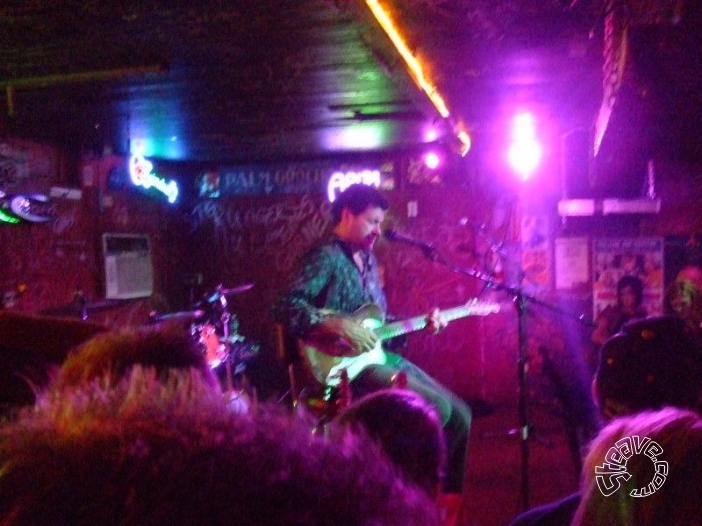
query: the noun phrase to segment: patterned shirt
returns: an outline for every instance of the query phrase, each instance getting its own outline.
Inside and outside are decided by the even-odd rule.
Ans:
[[[368,251],[363,251],[364,270],[360,271],[353,259],[351,247],[339,237],[333,236],[316,246],[304,255],[287,291],[275,304],[273,310],[273,317],[293,334],[298,337],[304,336],[323,319],[322,309],[345,313],[353,312],[365,304],[374,303],[386,312],[387,302],[381,287],[377,260],[374,254]]]

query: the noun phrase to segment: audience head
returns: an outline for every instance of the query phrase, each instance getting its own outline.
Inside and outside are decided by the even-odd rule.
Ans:
[[[667,524],[684,525],[699,525],[702,508],[702,418],[695,412],[669,407],[653,412],[644,412],[612,420],[592,442],[584,462],[582,476],[582,499],[571,526],[592,525],[642,526]],[[631,437],[640,437],[643,451],[636,452]],[[613,473],[613,465],[625,467],[628,478],[622,473]],[[596,475],[597,466],[608,468],[607,473]],[[666,462],[667,466],[653,463]]]
[[[389,209],[389,200],[375,187],[363,184],[355,184],[346,189],[345,191],[338,195],[332,205],[332,223],[336,226],[341,220],[343,209],[349,209],[352,214],[356,216],[365,211],[368,207],[372,205],[384,210]]]
[[[696,265],[687,265],[677,273],[675,280],[671,284],[666,291],[666,306],[670,314],[677,316],[684,320],[692,330],[698,333],[702,330],[702,268]]]
[[[343,426],[349,426],[358,432],[367,434],[375,441],[406,478],[433,496],[437,496],[443,476],[446,452],[442,426],[433,406],[418,394],[407,389],[385,389],[367,395],[356,400],[341,412],[336,421]]]
[[[101,333],[74,349],[61,366],[51,387],[61,389],[69,385],[74,385],[107,375],[114,381],[124,375],[135,365],[154,368],[160,377],[165,377],[171,369],[195,369],[214,389],[220,387],[216,377],[207,364],[205,356],[190,335],[180,327],[153,325],[142,327],[128,328]]]
[[[667,405],[698,410],[700,406],[702,387],[702,352],[683,321],[677,317],[659,316],[630,322],[624,325],[621,331],[607,340],[600,350],[600,359],[593,386],[597,402],[605,419],[646,409],[656,409]]]
[[[435,526],[438,522],[436,506],[424,492],[402,479],[371,440],[348,432],[333,440],[313,435],[309,427],[286,410],[265,406],[246,414],[232,414],[199,373],[192,369],[169,370],[163,379],[155,369],[136,366],[120,378],[107,374],[101,381],[66,387],[61,393],[47,394],[32,411],[23,412],[18,419],[0,428],[0,517],[4,526],[31,524],[174,524],[237,524],[249,526],[303,526],[342,525]]]

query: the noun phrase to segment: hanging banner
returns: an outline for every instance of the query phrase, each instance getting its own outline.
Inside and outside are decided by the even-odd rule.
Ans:
[[[542,215],[530,215],[524,214],[521,218],[521,257],[525,283],[538,286],[550,286],[552,273],[552,266],[551,247],[549,239],[549,227],[548,218]]]
[[[255,195],[319,193],[329,195],[348,185],[348,181],[355,182],[364,182],[372,172],[377,180],[376,185],[384,189],[392,189],[394,185],[395,162],[380,162],[375,166],[361,165],[357,163],[345,163],[311,162],[273,165],[225,167],[202,174],[197,181],[199,197],[218,197],[228,195]]]
[[[664,287],[663,281],[664,273],[663,252],[664,242],[662,238],[656,237],[647,237],[643,238],[605,238],[593,240],[593,320],[608,306],[616,304],[617,300],[617,282],[626,275],[633,275],[641,279],[643,286],[643,306],[647,311],[648,315],[660,315],[663,309]]]

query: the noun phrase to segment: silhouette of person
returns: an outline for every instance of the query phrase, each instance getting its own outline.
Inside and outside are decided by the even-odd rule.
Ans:
[[[32,410],[25,410],[13,421],[0,425],[0,522],[5,526],[34,524],[109,525],[115,524],[167,525],[325,526],[331,524],[346,526],[437,526],[438,508],[425,492],[404,479],[373,441],[350,432],[333,439],[311,435],[308,424],[290,413],[271,406],[259,406],[256,411],[240,414],[229,411],[219,394],[195,368],[171,369],[162,375],[154,367],[135,365],[120,376],[105,374],[42,396]]]

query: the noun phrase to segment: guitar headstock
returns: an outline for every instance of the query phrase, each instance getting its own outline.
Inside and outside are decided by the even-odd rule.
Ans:
[[[465,307],[470,310],[471,315],[486,315],[490,314],[499,313],[501,309],[500,304],[496,302],[486,301],[481,301],[476,298],[473,298],[466,303]]]

